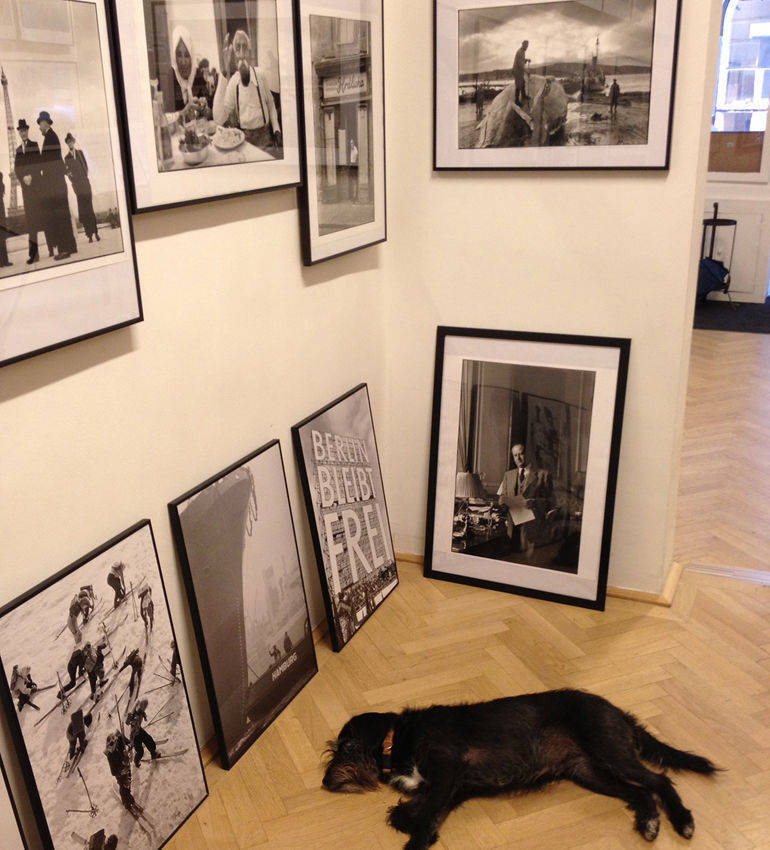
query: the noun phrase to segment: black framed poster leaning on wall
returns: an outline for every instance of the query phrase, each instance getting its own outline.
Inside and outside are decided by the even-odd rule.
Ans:
[[[169,507],[174,538],[181,562],[223,766],[229,769],[313,676],[318,669],[279,441],[275,440],[175,500]]]
[[[604,608],[630,341],[626,339],[442,327],[437,332],[424,575],[597,609]]]
[[[399,583],[367,385],[360,384],[293,427],[292,436],[302,484],[333,650],[340,651]]]
[[[69,848],[81,842],[137,850],[154,850],[163,846],[206,797],[208,793],[151,525],[143,520],[0,609],[0,693],[44,847]]]
[[[140,321],[142,316],[131,221],[126,198],[126,181],[111,59],[108,12],[104,0],[5,0],[0,6],[0,81],[7,142],[0,143],[0,366]]]
[[[139,0],[132,2],[113,0],[128,140],[133,210],[137,212],[300,184],[300,176],[294,33],[292,0],[252,0],[246,3],[217,0]]]
[[[298,62],[302,108],[304,183],[299,190],[301,238],[304,263],[309,265],[385,241],[387,234],[385,164],[383,15],[382,0],[295,0],[299,43]]]

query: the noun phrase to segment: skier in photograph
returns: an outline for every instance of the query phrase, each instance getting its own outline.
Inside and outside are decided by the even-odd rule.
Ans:
[[[118,847],[118,836],[112,833],[108,838],[103,828],[92,834],[87,840],[77,836],[80,839],[85,850],[116,850]],[[73,838],[76,837],[75,833],[73,833]]]
[[[154,604],[152,598],[152,592],[150,587],[146,586],[139,592],[140,608],[140,613],[145,626],[146,632],[151,632],[154,625]]]
[[[115,562],[110,569],[107,578],[107,582],[114,592],[114,609],[122,602],[126,595],[124,575],[125,565],[123,562]]]
[[[134,765],[138,768],[142,759],[145,745],[150,754],[152,760],[160,758],[161,754],[157,748],[154,739],[141,725],[147,721],[146,709],[149,701],[145,698],[138,701],[133,710],[127,714],[126,719],[131,728],[130,739],[134,749]]]
[[[170,668],[171,674],[175,681],[177,680],[177,669],[178,667],[181,675],[181,662],[178,649],[176,643],[172,639],[170,646],[173,651]]]
[[[73,651],[67,664],[67,673],[69,677],[69,681],[61,687],[57,694],[57,699],[63,699],[64,695],[76,685],[76,680],[86,672],[85,661],[84,648],[76,647]]]
[[[66,730],[66,737],[69,745],[68,756],[70,763],[79,752],[82,755],[87,745],[86,731],[92,724],[93,717],[90,712],[84,715],[81,708],[71,714],[71,718]]]
[[[95,647],[89,642],[84,645],[84,663],[88,676],[90,687],[90,696],[95,702],[99,700],[96,696],[96,686],[98,681],[100,689],[105,685],[107,680],[104,675],[104,651],[107,647],[106,641],[102,641]]]
[[[124,662],[118,673],[130,666],[131,670],[131,676],[129,686],[129,703],[133,697],[135,692],[138,694],[141,682],[144,664],[138,648],[131,651]]]
[[[32,702],[31,697],[38,689],[36,684],[31,677],[30,667],[26,666],[20,667],[14,664],[9,685],[12,697],[17,699],[17,706],[20,714],[25,705],[29,705],[34,709],[38,711],[40,710],[39,706]]]
[[[83,626],[87,623],[95,606],[95,596],[92,585],[81,586],[78,597],[83,618]]]
[[[117,782],[121,801],[124,807],[135,816],[143,811],[134,798],[131,791],[131,770],[130,743],[121,732],[115,731],[108,735],[104,752],[108,762],[111,773]]]
[[[67,623],[67,627],[73,636],[77,644],[82,640],[82,632],[78,622],[78,617],[85,615],[81,606],[79,594],[76,594],[72,599],[69,606]]]

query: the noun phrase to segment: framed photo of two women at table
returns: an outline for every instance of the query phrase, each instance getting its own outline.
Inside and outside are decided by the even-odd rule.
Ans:
[[[630,339],[444,327],[438,327],[437,335],[425,553],[425,576],[596,609],[604,609]]]
[[[142,320],[142,312],[128,203],[109,39],[109,13],[104,0],[5,0],[0,6],[0,109],[8,140],[0,144],[0,366]]]
[[[115,10],[117,52],[125,110],[133,211],[139,212],[300,184],[300,170],[292,0],[137,0],[133,3],[110,0]]]
[[[297,0],[298,66],[302,106],[300,113],[304,182],[299,191],[301,238],[304,264],[309,265],[385,241],[387,232],[386,211],[384,113],[383,5],[381,0]]]

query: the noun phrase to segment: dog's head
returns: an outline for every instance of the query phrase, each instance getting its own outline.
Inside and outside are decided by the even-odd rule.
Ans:
[[[322,782],[323,786],[330,791],[343,792],[360,792],[377,789],[378,785],[383,741],[392,724],[395,714],[366,713],[355,716],[343,726],[336,740],[329,741],[327,749],[328,762]]]

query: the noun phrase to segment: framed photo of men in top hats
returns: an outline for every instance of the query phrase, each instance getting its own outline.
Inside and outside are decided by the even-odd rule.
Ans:
[[[0,366],[143,319],[130,218],[126,199],[125,176],[111,62],[108,14],[104,0],[5,0],[0,41],[0,82],[2,86],[1,109],[8,136],[0,145]]]
[[[250,0],[244,3],[227,0],[136,0],[130,3],[113,1],[128,135],[133,210],[139,212],[300,184],[300,172],[292,0]]]

